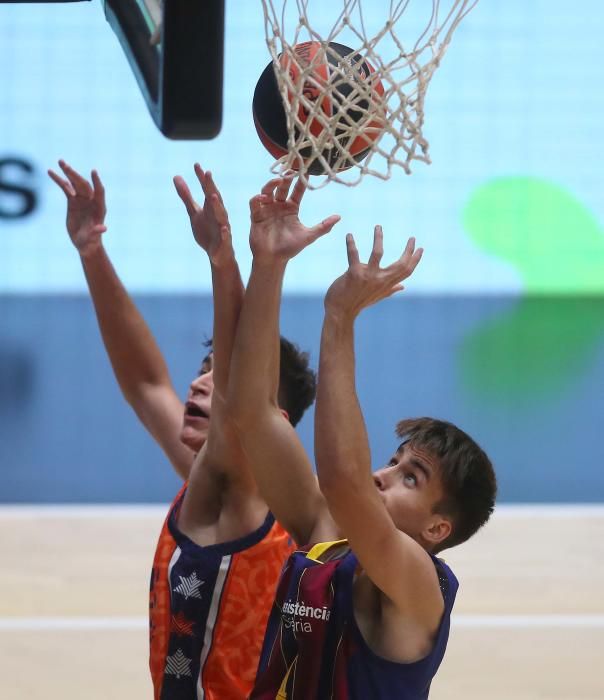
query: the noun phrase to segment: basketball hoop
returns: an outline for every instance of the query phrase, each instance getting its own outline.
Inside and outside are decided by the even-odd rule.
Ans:
[[[425,95],[431,79],[448,47],[455,29],[479,0],[391,0],[380,17],[372,1],[370,11],[363,12],[361,0],[331,0],[315,6],[312,23],[308,13],[309,0],[262,0],[266,39],[287,121],[287,153],[273,163],[272,172],[279,175],[296,169],[309,189],[318,189],[332,180],[353,187],[368,173],[385,180],[391,176],[393,167],[402,167],[408,175],[414,160],[430,163],[427,141],[423,134]],[[302,61],[296,47],[305,42],[319,42],[324,55],[333,54],[330,44],[335,41],[353,48],[355,59],[332,61],[330,80],[316,81],[312,62]],[[384,86],[379,101],[368,90],[356,89],[344,101],[341,113],[362,115],[354,120],[325,114],[321,107],[326,101],[336,105],[343,102],[340,92],[342,83],[362,84],[354,68],[363,63],[372,67],[371,82]],[[347,151],[347,146],[365,138],[367,155],[360,161]],[[318,184],[310,181],[307,163],[321,161],[322,179]],[[336,143],[340,158],[328,159],[324,155]]]

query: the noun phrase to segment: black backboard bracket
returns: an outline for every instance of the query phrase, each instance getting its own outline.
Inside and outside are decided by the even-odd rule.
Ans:
[[[222,119],[224,44],[224,0],[164,0],[159,41],[155,46],[151,40],[154,28],[149,24],[143,0],[104,0],[105,17],[118,38],[135,76],[153,120],[161,132],[168,138],[189,140],[214,138],[221,131]]]

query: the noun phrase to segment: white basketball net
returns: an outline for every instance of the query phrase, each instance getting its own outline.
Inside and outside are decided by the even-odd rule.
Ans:
[[[406,0],[383,2],[369,0],[369,6],[363,11],[361,0],[324,0],[314,3],[313,27],[308,14],[309,0],[263,0],[266,38],[287,118],[288,138],[288,153],[273,164],[271,171],[280,175],[292,169],[299,170],[300,176],[310,189],[318,189],[333,180],[354,187],[367,173],[388,180],[394,166],[401,166],[409,175],[413,159],[429,163],[428,143],[423,134],[425,96],[428,85],[446,50],[457,26],[479,0]],[[321,42],[323,52],[334,54],[327,44],[334,41],[350,47],[376,70],[369,81],[360,80],[354,63],[344,60],[336,61],[328,82],[313,80],[314,63],[301,65],[292,46],[308,41]],[[341,166],[352,161],[347,148],[363,132],[371,136],[366,141],[369,152],[366,158],[343,171]],[[327,117],[321,108],[322,100],[331,96],[342,81],[355,84],[355,89],[344,99],[340,96],[332,102],[340,113]],[[310,182],[304,163],[309,161],[309,153],[321,163],[325,174]],[[299,67],[299,77],[294,81],[282,63],[282,55]],[[378,100],[373,87],[380,80],[384,89],[384,96]],[[304,90],[311,82],[315,94],[310,100]],[[309,114],[303,122],[299,115],[300,106]],[[354,120],[346,117],[352,107],[356,115]],[[324,155],[331,152],[329,160]]]

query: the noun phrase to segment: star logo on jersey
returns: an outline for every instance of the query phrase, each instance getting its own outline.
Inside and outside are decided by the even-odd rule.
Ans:
[[[174,591],[184,596],[185,600],[192,598],[202,599],[199,591],[200,587],[206,582],[198,580],[195,570],[191,575],[187,577],[179,576],[181,583],[173,589]]]
[[[178,649],[174,655],[166,657],[166,661],[165,674],[175,675],[177,679],[179,679],[184,676],[192,677],[192,675],[190,667],[192,660],[187,658],[183,653],[181,649]]]
[[[182,613],[179,613],[171,618],[173,632],[177,635],[184,636],[193,636],[193,622],[187,619]]]

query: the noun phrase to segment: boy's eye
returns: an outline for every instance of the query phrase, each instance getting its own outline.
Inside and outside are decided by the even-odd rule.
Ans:
[[[404,476],[404,480],[411,485],[416,486],[417,484],[417,478],[415,474],[409,473]]]
[[[212,362],[211,358],[207,358],[203,360],[201,367],[198,372],[198,376],[200,376],[209,372],[212,368]]]

